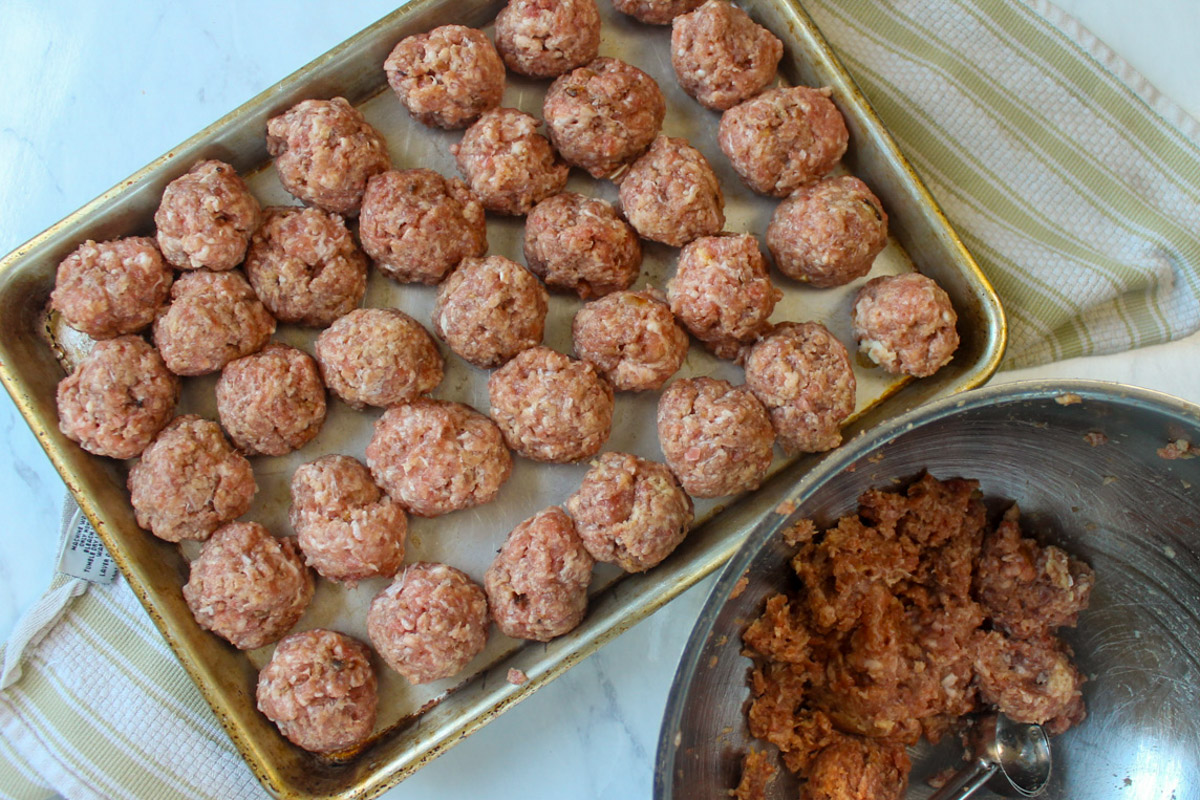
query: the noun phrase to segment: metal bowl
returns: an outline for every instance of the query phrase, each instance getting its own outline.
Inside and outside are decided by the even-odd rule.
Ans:
[[[694,627],[674,680],[660,736],[655,784],[655,798],[720,798],[738,782],[741,756],[750,742],[744,718],[749,660],[740,654],[742,629],[759,613],[766,596],[795,584],[786,547],[775,534],[793,521],[807,517],[825,525],[854,510],[864,489],[902,483],[926,470],[940,478],[959,476],[978,479],[985,496],[1018,501],[1025,530],[1088,561],[1098,575],[1090,606],[1075,629],[1062,631],[1088,681],[1083,688],[1089,715],[1083,724],[1052,740],[1054,774],[1045,798],[1200,800],[1200,457],[1165,458],[1169,442],[1195,443],[1200,454],[1200,407],[1171,396],[1118,384],[1078,381],[1055,381],[1003,385],[951,397],[914,410],[847,443],[796,483],[788,503],[764,520],[725,568]],[[923,742],[909,751],[914,763],[908,798],[923,798],[932,793],[924,778],[961,761],[957,744],[944,740],[936,749]],[[796,797],[795,785],[777,778],[771,797]],[[750,581],[738,598],[729,596],[743,573]],[[976,797],[995,797],[984,789]]]

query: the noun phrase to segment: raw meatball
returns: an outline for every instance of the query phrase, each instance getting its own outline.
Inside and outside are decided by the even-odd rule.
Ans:
[[[144,451],[141,458],[130,471],[127,483],[138,524],[165,541],[204,540],[217,528],[247,512],[257,491],[253,470],[246,458],[232,447],[217,423],[194,415],[184,415],[173,420]]]
[[[224,368],[216,386],[217,407],[221,423],[239,449],[251,455],[281,456],[298,449],[315,437],[322,427],[326,413],[325,388],[313,358],[303,351],[285,344],[272,343],[258,353],[232,361]]]
[[[165,259],[178,269],[206,268],[216,271],[230,270],[242,262],[249,241],[259,222],[260,206],[232,165],[216,160],[197,162],[188,172],[168,184],[154,218],[157,229],[157,241]]]
[[[391,168],[390,159],[384,139],[348,101],[340,96],[329,100],[305,100],[267,122],[267,147],[284,188],[303,203],[345,216],[352,216],[358,213],[368,179]]]
[[[721,358],[734,358],[742,344],[752,341],[770,327],[768,319],[782,294],[770,281],[766,263],[755,237],[748,234],[701,237],[686,245],[681,252],[674,277],[667,283],[667,294],[672,312],[694,336]]]
[[[632,16],[640,21],[648,24],[665,25],[670,24],[676,16],[689,12],[701,5],[704,0],[612,0],[614,8],[621,13]]]
[[[366,292],[367,260],[339,215],[314,208],[277,207],[266,210],[263,225],[254,235],[246,258],[245,272],[258,297],[279,321],[317,327],[325,326],[357,307]]]
[[[820,180],[803,186],[776,207],[766,233],[766,242],[779,270],[789,277],[822,288],[844,285],[867,274],[875,258],[887,245],[887,217],[878,199],[862,181],[852,176],[845,175]]]
[[[461,403],[421,398],[410,403],[389,408],[375,424],[374,432],[366,451],[367,462],[375,479],[389,495],[412,513],[429,517],[490,502],[511,474],[512,460],[498,428],[488,417]]]
[[[584,305],[575,315],[572,326],[574,349],[579,357],[595,366],[618,390],[629,391],[658,390],[681,367],[687,355],[689,341],[687,334],[676,322],[661,293],[653,289],[639,291],[621,291]]]
[[[343,582],[351,586],[366,578],[393,576],[403,563],[408,521],[402,508],[376,485],[366,467],[356,459],[343,455],[328,455],[297,468],[291,480],[291,506],[288,516],[307,564],[327,579]]]
[[[408,402],[434,389],[443,378],[443,361],[432,338],[415,319],[396,309],[358,309],[340,318],[317,337],[315,351],[325,383],[347,404],[360,409],[367,405],[382,407]]]
[[[450,269],[465,257],[485,255],[487,249],[485,210],[461,180],[447,178],[427,168],[385,172],[369,181],[363,203],[359,231],[363,248],[384,274],[402,283],[419,282],[433,285],[439,283]]]
[[[648,152],[636,161],[620,180],[619,198],[625,216],[642,237],[678,247],[699,237],[718,233],[724,226],[724,198],[718,179],[704,156],[683,139],[660,136],[655,139]]]
[[[280,639],[302,616],[313,594],[314,582],[311,574],[303,564],[294,540],[274,538],[259,522],[240,522],[225,525],[214,532],[190,567],[189,579],[183,589],[183,595],[198,624],[222,637],[241,650],[257,649]]]
[[[657,135],[665,115],[665,100],[654,79],[638,68],[616,59],[601,57],[556,79],[550,87],[544,100],[543,115],[552,141],[567,163],[586,169],[594,178],[607,177],[645,151]]]
[[[519,74],[539,78],[554,77],[590,61],[597,56],[601,33],[601,21],[595,0],[511,0],[495,19],[496,46],[507,66]]]
[[[743,11],[725,0],[709,0],[696,10],[677,17],[672,23],[671,62],[681,87],[705,107],[723,111],[757,94],[773,81],[783,51],[782,42],[767,29],[757,24]]]
[[[387,588],[372,601],[367,618],[368,635],[380,655],[389,666],[415,685],[451,677],[461,671],[485,646],[488,636],[488,605],[484,591],[462,571],[444,564],[420,562],[410,566]]]
[[[838,736],[833,743],[819,752],[806,772],[807,779],[800,793],[800,800],[904,800],[911,763],[903,745],[855,736]]]
[[[529,268],[543,279],[548,286],[577,292],[581,298],[587,299],[627,288],[637,279],[642,261],[642,250],[636,233],[606,201],[567,192],[550,197],[538,204],[527,217],[524,238],[524,255]]]
[[[498,366],[523,350],[541,343],[548,309],[548,294],[538,279],[522,266],[502,256],[492,256],[485,259],[466,258],[439,286],[432,316],[433,330],[458,355],[478,367],[487,369]]]
[[[667,466],[628,454],[611,452],[602,454],[592,465],[579,488],[566,502],[566,509],[574,520],[578,533],[590,555],[597,561],[616,564],[628,572],[642,572],[660,563],[683,541],[693,517],[693,504]]]
[[[918,273],[908,273],[903,275],[879,277],[868,282],[858,292],[852,312],[855,337],[862,352],[890,373],[923,377],[931,375],[951,360],[959,342],[956,326],[957,316],[945,291],[933,280]]]
[[[444,25],[426,33],[409,36],[399,42],[383,64],[389,83],[402,103],[416,119],[424,125],[452,129],[464,128],[486,111],[498,107],[504,91],[505,69],[498,52],[482,31],[459,25]]]
[[[748,349],[744,364],[746,385],[767,408],[779,441],[786,453],[821,452],[838,446],[841,442],[840,425],[855,409],[856,382],[847,350],[824,325],[814,322],[781,324]]]
[[[509,215],[524,215],[541,200],[562,190],[567,182],[569,166],[556,155],[548,139],[536,131],[540,123],[530,115],[513,108],[499,108],[484,113],[464,134],[460,143],[452,145],[450,149],[470,187],[486,209]]]
[[[512,637],[544,642],[569,632],[581,622],[586,611],[588,586],[594,561],[581,541],[569,516],[558,507],[551,507],[524,521],[511,532],[485,575],[484,585],[493,618],[501,632]]]
[[[797,86],[773,89],[735,106],[721,116],[718,137],[719,145],[745,183],[754,191],[784,198],[802,185],[827,175],[836,166],[847,149],[848,133],[843,117],[830,99],[831,90]]]
[[[610,435],[613,412],[613,389],[589,363],[575,360],[542,345],[523,351],[490,376],[488,386],[492,417],[503,433],[508,446],[525,457],[544,462],[563,463],[577,461],[596,454]]]
[[[140,331],[152,322],[158,309],[168,296],[174,273],[164,262],[153,239],[142,237],[129,237],[100,243],[88,239],[58,265],[50,306],[60,313],[68,325],[95,339],[105,339]]]
[[[377,679],[370,662],[370,652],[366,645],[351,637],[330,630],[315,629],[290,635],[280,642],[267,665],[259,672],[256,695],[258,709],[276,724],[284,736],[301,748],[315,753],[331,753],[346,750],[364,742],[374,727],[377,703]]]
[[[657,429],[659,442],[668,464],[688,494],[694,497],[719,497],[756,489],[764,478],[772,460],[775,434],[765,408],[745,386],[736,387],[723,380],[702,377],[676,380],[660,397],[657,413]]]
[[[276,322],[254,293],[250,285],[239,271],[220,272],[196,271],[182,276],[171,288],[169,305],[162,308],[154,322],[154,339],[168,368],[177,375],[196,376],[217,371],[233,360],[260,350],[275,331]]]
[[[57,384],[57,405],[61,432],[89,452],[118,459],[132,458],[142,452],[171,419],[180,391],[180,380],[168,370],[159,352],[139,336],[123,336],[98,342],[72,373]]]
[[[1010,638],[997,630],[980,634],[974,664],[982,699],[1017,722],[1043,724],[1049,734],[1057,734],[1082,721],[1086,715],[1080,687],[1085,679],[1071,662],[1069,650],[1058,640],[1048,636],[1025,640]]]

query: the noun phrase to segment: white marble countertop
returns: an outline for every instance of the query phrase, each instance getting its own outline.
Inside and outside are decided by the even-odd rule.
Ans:
[[[395,2],[364,0],[348,3],[317,0],[164,3],[7,0],[0,4],[0,200],[0,253],[8,252],[219,117],[388,12]],[[711,583],[709,578],[384,796],[396,800],[440,797],[537,798],[649,797],[659,723],[678,656]],[[0,397],[0,439],[8,454],[0,470],[0,504],[10,521],[0,543],[0,637],[6,638],[16,619],[39,596],[50,579],[56,555],[58,521],[64,486],[6,394]],[[1058,3],[1192,115],[1200,118],[1200,6],[1191,0],[1062,0]],[[995,381],[1048,377],[1088,377],[1132,383],[1200,401],[1200,337],[1117,356],[1083,359],[998,375]]]

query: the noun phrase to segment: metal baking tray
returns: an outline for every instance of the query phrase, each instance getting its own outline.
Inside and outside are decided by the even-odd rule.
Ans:
[[[494,632],[486,650],[457,678],[415,688],[380,664],[380,720],[372,740],[353,755],[334,761],[292,747],[254,707],[252,687],[272,648],[242,654],[195,624],[180,593],[196,546],[167,544],[137,528],[125,489],[126,464],[89,455],[59,434],[54,390],[63,373],[44,337],[43,311],[58,262],[83,241],[153,233],[152,217],[165,185],[201,158],[219,158],[234,164],[264,205],[294,203],[279,185],[265,148],[265,121],[304,98],[345,96],[386,136],[395,167],[429,166],[449,176],[457,172],[447,147],[461,135],[428,129],[411,120],[387,87],[381,64],[399,39],[452,21],[488,29],[502,1],[415,0],[309,64],[180,145],[0,261],[0,378],[143,604],[266,789],[279,798],[360,798],[376,796],[672,599],[727,560],[752,529],[771,517],[792,484],[820,458],[776,459],[765,487],[722,507],[711,501],[697,502],[697,526],[670,559],[644,575],[628,576],[604,564],[593,575],[589,613],[579,629],[547,644],[517,642]],[[864,179],[880,197],[891,220],[891,243],[877,261],[871,276],[920,269],[948,290],[958,313],[962,344],[953,362],[928,380],[896,379],[858,360],[858,411],[845,430],[846,438],[930,399],[983,384],[997,367],[1005,343],[1005,324],[998,298],[890,137],[799,4],[788,0],[745,0],[743,8],[785,41],[781,81],[831,87],[852,135],[844,169]],[[408,560],[444,560],[478,580],[514,524],[574,492],[588,465],[548,466],[517,458],[512,478],[493,504],[433,519],[411,519]],[[755,195],[741,183],[716,145],[717,115],[700,107],[677,86],[669,61],[669,28],[645,26],[624,17],[600,0],[604,27],[600,54],[626,59],[656,77],[667,99],[666,134],[685,137],[708,157],[726,189],[727,230],[763,234],[776,200]],[[298,454],[253,460],[260,493],[247,517],[287,535],[288,484],[294,467],[327,452],[342,452],[361,458],[378,411],[356,412],[335,400],[322,433]],[[772,319],[821,320],[844,342],[853,344],[848,312],[858,284],[830,290],[812,290],[774,274],[785,294]],[[388,582],[377,578],[350,590],[320,580],[313,604],[296,629],[326,626],[365,638],[365,605]],[[620,394],[608,448],[661,460],[653,420],[657,396]],[[365,306],[398,306],[428,325],[435,290],[422,286],[400,286],[372,273]],[[486,374],[443,349],[448,361],[445,380],[433,395],[487,409]],[[558,294],[551,301],[545,344],[570,352],[570,320],[580,302]],[[521,260],[522,219],[488,218],[490,252]],[[510,75],[503,103],[540,115],[541,100],[548,83]],[[640,286],[665,286],[678,251],[647,242]],[[681,375],[713,375],[741,383],[741,370],[693,345]],[[215,418],[214,376],[187,380],[180,410]],[[574,171],[568,189],[615,200],[615,186]],[[282,325],[274,338],[311,350],[315,332]],[[529,679],[519,687],[505,681],[509,668],[522,670]]]

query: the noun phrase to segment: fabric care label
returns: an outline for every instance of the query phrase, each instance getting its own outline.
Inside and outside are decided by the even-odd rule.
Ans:
[[[118,573],[116,565],[98,534],[82,512],[78,509],[68,523],[59,558],[58,571],[65,574],[94,583],[106,584],[112,583]]]

